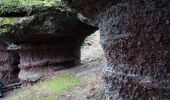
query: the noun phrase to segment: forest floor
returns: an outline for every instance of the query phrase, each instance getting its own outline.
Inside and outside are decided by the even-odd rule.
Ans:
[[[36,84],[32,86],[23,87],[10,92],[5,93],[5,97],[1,100],[100,100],[102,99],[104,87],[102,77],[101,75],[103,66],[105,66],[105,62],[102,49],[99,42],[100,41],[99,36],[99,32],[97,32],[86,39],[84,44],[82,47],[82,54],[81,61],[82,59],[82,64],[74,67],[75,68],[66,69],[51,73],[50,73],[44,77],[41,81]]]

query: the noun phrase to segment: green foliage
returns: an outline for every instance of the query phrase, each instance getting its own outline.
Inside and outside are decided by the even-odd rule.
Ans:
[[[9,26],[7,25],[12,25],[16,24],[19,19],[20,18],[4,18],[2,21],[2,25]]]
[[[61,0],[3,0],[2,2],[1,0],[0,7],[0,15],[11,13],[29,13],[30,11],[34,11],[36,12],[50,9],[51,8],[55,8],[59,6],[61,2]]]
[[[0,22],[0,33],[4,33],[8,31],[9,26],[11,26],[17,23],[19,19],[20,18],[3,18]]]
[[[6,5],[19,5],[32,6],[44,5],[44,6],[48,5],[51,6],[55,6],[60,2],[62,1],[60,0],[5,0],[1,2]]]
[[[4,0],[2,1],[4,4],[13,5],[17,5],[19,2],[19,0]]]
[[[8,30],[5,28],[0,28],[0,34],[3,33],[7,32]]]
[[[57,94],[59,94],[69,91],[75,87],[81,84],[81,81],[73,75],[65,75],[61,76],[51,80],[38,84],[30,88],[28,88],[24,91],[22,91],[18,93],[17,93],[13,96],[10,97],[9,100],[56,100],[55,98]]]

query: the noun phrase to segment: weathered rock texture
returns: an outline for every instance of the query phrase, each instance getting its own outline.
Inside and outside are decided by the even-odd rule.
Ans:
[[[170,100],[170,1],[168,0],[65,0],[65,2],[82,13],[86,16],[93,19],[98,23],[101,33],[101,43],[104,50],[107,61],[107,65],[104,69],[105,89],[105,100]]]
[[[34,15],[26,18],[21,19],[18,23],[10,27],[7,32],[5,32],[1,34],[1,38],[5,41],[12,43],[8,48],[8,50],[13,50],[19,53],[20,57],[20,62],[19,67],[21,70],[19,76],[20,79],[26,81],[37,81],[41,76],[43,71],[44,72],[49,72],[52,70],[57,70],[62,68],[65,67],[65,68],[74,66],[80,63],[80,47],[82,43],[86,37],[94,32],[97,28],[83,23],[78,19],[77,14],[77,13],[70,11],[61,10],[59,9],[58,11],[54,11],[37,14]]]
[[[18,78],[19,70],[18,66],[19,62],[19,58],[20,59],[18,54],[14,52],[10,51],[7,51],[7,45],[5,43],[1,42],[0,43],[0,78],[4,83],[5,85],[13,83],[18,82],[19,79]]]

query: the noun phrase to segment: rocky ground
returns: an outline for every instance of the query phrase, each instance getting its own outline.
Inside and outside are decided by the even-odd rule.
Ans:
[[[91,36],[86,39],[84,44],[82,47],[82,64],[74,67],[75,68],[66,69],[59,71],[56,72],[54,71],[45,75],[47,76],[40,79],[43,80],[39,82],[33,86],[22,87],[21,89],[15,90],[11,92],[5,94],[5,98],[1,99],[4,100],[24,100],[22,99],[29,100],[101,100],[103,95],[103,81],[101,75],[102,69],[105,63],[103,55],[103,52],[99,42],[100,40],[99,36],[99,32],[95,32],[97,33],[91,35]],[[38,91],[40,90],[32,87],[40,86],[47,81],[52,80],[56,77],[60,76],[64,76],[62,75],[73,75],[77,78],[80,79],[81,83],[80,84],[75,86],[71,89],[69,91],[65,91],[61,93],[58,93],[54,94],[50,93],[42,94],[46,91]],[[31,91],[28,92],[30,89],[35,91]],[[23,93],[26,92],[26,94]]]

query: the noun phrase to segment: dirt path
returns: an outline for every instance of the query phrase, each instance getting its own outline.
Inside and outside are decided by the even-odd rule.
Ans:
[[[87,64],[84,64],[77,66],[74,68],[64,70],[53,73],[52,74],[45,77],[45,80],[53,79],[51,78],[54,77],[61,75],[72,74],[74,75],[83,81],[83,84],[73,89],[71,92],[65,93],[61,95],[56,96],[56,100],[101,100],[103,92],[103,81],[101,75],[101,71],[104,65],[104,61],[100,60],[99,61],[91,62]],[[0,99],[1,100],[8,100],[8,96],[9,97],[22,90],[22,91],[26,88],[22,88],[20,89],[5,93],[4,96],[6,96],[2,99]]]
[[[59,95],[57,98],[57,100],[102,100],[103,90],[103,81],[101,75],[101,71],[104,65],[103,61],[99,61],[96,63],[97,62],[93,62],[87,65],[87,66],[84,70],[77,73],[75,73],[77,77],[81,77],[82,80],[84,80],[84,84],[78,87],[77,87],[72,91],[68,93],[62,94],[64,95]]]
[[[103,90],[104,84],[103,86],[103,81],[101,75],[102,69],[105,65],[104,61],[103,54],[101,47],[99,43],[99,34],[98,32],[96,36],[93,36],[94,38],[90,46],[85,46],[83,50],[82,51],[82,64],[74,67],[75,68],[66,69],[50,73],[41,79],[42,81],[39,83],[49,80],[54,78],[52,77],[56,77],[61,75],[72,74],[74,75],[83,81],[81,85],[75,88],[70,92],[71,91],[62,94],[60,95],[56,95],[56,100],[102,100]],[[18,92],[22,91],[27,88],[24,87],[20,89],[5,93],[4,98],[0,100],[8,100],[8,97],[10,97],[17,93]],[[95,37],[97,36],[98,38]],[[86,41],[88,42],[90,41]],[[88,44],[90,43],[86,43]]]

